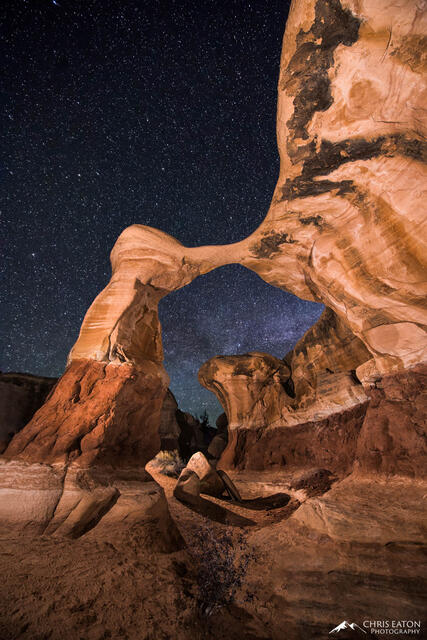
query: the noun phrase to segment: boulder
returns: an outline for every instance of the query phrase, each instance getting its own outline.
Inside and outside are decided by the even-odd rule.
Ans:
[[[190,459],[187,464],[186,469],[195,472],[200,480],[200,492],[203,493],[214,496],[219,496],[223,494],[225,488],[223,482],[218,474],[201,452],[196,452]]]
[[[207,453],[210,461],[212,465],[217,462],[220,458],[227,445],[228,439],[225,434],[220,435],[216,435],[212,440],[208,448]]]
[[[195,471],[185,468],[180,475],[174,489],[174,496],[179,500],[185,502],[190,502],[200,497],[201,489],[201,482],[199,477]]]
[[[234,483],[226,472],[222,470],[218,470],[218,474],[223,482],[228,493],[231,499],[237,502],[242,502],[242,498],[239,491]]]

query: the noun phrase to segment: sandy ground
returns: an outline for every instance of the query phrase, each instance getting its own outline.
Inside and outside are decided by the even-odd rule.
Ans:
[[[269,511],[251,509],[227,501],[204,496],[210,517],[189,508],[172,497],[176,480],[160,474],[151,464],[147,468],[165,492],[171,514],[185,542],[187,548],[167,554],[156,551],[134,530],[124,539],[106,543],[87,535],[77,539],[43,536],[0,537],[0,640],[227,640],[316,640],[328,636],[331,629],[344,619],[359,621],[381,615],[385,618],[421,619],[425,593],[422,564],[424,546],[420,538],[421,500],[426,485],[409,480],[382,481],[361,478],[334,484],[330,492],[323,493],[320,512],[315,499],[304,504],[307,493],[290,489],[296,478],[285,472],[240,472],[231,475],[245,501],[286,492],[292,497],[286,506]],[[233,601],[223,604],[224,586],[233,590]],[[313,520],[308,528],[301,513]],[[246,526],[231,526],[229,522],[244,522]],[[211,611],[205,607],[215,603],[219,605]]]
[[[286,517],[294,508],[288,506],[273,513],[251,510],[206,496],[208,501],[229,519],[233,514],[251,522],[250,527],[241,528],[214,521],[180,503],[172,496],[176,480],[163,475],[149,465],[148,470],[164,489],[171,513],[187,545],[187,551],[163,554],[141,547],[137,536],[117,545],[81,538],[75,540],[47,537],[0,537],[0,640],[101,640],[109,638],[116,640],[151,640],[235,637],[228,624],[224,610],[217,613],[213,632],[212,619],[201,617],[198,602],[200,593],[197,585],[194,562],[198,556],[192,552],[208,537],[217,539],[226,534],[239,543],[237,552],[247,553],[246,539],[247,529],[261,528],[275,519]],[[286,483],[283,478],[271,480],[271,473],[268,482],[254,484],[249,476],[238,481],[243,497],[249,498],[285,489]]]
[[[0,569],[2,578],[0,586],[0,640],[26,639],[30,640],[100,640],[105,638],[142,639],[151,640],[186,637],[185,630],[194,627],[194,599],[191,592],[193,582],[184,579],[180,568],[185,561],[184,553],[154,554],[139,548],[137,541],[131,546],[116,547],[109,543],[99,543],[83,539],[71,540],[44,536],[37,538],[0,538]]]

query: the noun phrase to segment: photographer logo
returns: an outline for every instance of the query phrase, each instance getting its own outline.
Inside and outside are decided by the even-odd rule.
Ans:
[[[378,635],[382,636],[421,635],[421,620],[364,620],[361,626],[353,622],[350,623],[345,620],[330,631],[329,634],[337,634],[346,630],[361,632],[365,634]]]
[[[330,634],[334,633],[338,633],[346,629],[359,630],[363,632],[363,634],[367,632],[360,627],[360,626],[353,622],[354,623],[349,623],[345,620],[329,632]]]

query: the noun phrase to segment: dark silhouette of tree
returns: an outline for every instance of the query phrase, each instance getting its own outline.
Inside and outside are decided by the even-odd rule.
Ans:
[[[207,414],[206,408],[203,413],[199,416],[199,420],[201,424],[202,429],[208,429],[210,426],[208,412]]]

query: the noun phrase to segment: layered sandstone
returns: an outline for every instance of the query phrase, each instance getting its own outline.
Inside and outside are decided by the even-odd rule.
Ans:
[[[82,468],[77,461],[66,466],[57,463],[53,465],[30,463],[19,460],[7,461],[0,459],[0,538],[8,536],[12,533],[16,536],[52,535],[57,537],[94,539],[114,543],[122,543],[136,536],[140,545],[163,552],[176,550],[182,546],[181,536],[170,517],[163,491],[143,469],[128,468],[116,469],[108,467],[96,468],[90,467]]]
[[[406,475],[414,477],[426,477],[427,473],[426,463],[427,455],[427,365],[421,364],[404,371],[381,377],[367,391],[369,403],[357,446],[355,469],[359,475],[365,473],[381,473],[389,475]]]
[[[71,362],[48,399],[25,428],[14,437],[0,464],[0,536],[13,529],[15,534],[36,535],[44,534],[70,538],[89,537],[116,543],[131,536],[138,536],[142,544],[164,551],[172,551],[180,545],[180,537],[170,517],[163,492],[144,469],[145,464],[156,454],[160,446],[158,428],[163,400],[169,380],[158,362],[147,361],[143,369],[128,362],[121,364],[83,360]]]
[[[376,377],[375,381],[363,386],[352,371],[334,372],[330,370],[323,372],[317,360],[311,370],[311,395],[305,394],[306,402],[298,401],[289,369],[284,361],[277,361],[276,372],[286,370],[290,376],[285,385],[282,380],[267,375],[258,361],[264,354],[249,354],[245,356],[216,357],[204,364],[199,373],[199,381],[215,393],[231,417],[228,445],[220,460],[221,468],[228,468],[260,470],[286,468],[323,467],[340,476],[353,472],[396,474],[425,478],[427,451],[427,364],[420,364],[400,372]],[[304,339],[296,347],[298,359]],[[313,373],[314,367],[319,367],[314,378]],[[294,357],[292,353],[288,357],[291,362]]]
[[[327,308],[318,322],[284,359],[291,372],[286,394],[281,384],[268,384],[268,391],[253,388],[250,372],[233,380],[229,373],[229,359],[214,358],[201,368],[199,380],[216,394],[230,415],[231,440],[222,460],[226,466],[265,468],[311,461],[341,472],[350,471],[357,456],[362,454],[364,468],[421,473],[419,461],[425,430],[422,409],[426,401],[419,396],[412,405],[405,385],[397,404],[391,399],[376,397],[399,385],[399,372],[426,360],[426,338],[425,279],[426,267],[424,187],[426,180],[425,112],[422,107],[426,94],[424,61],[416,53],[425,44],[426,14],[413,2],[389,6],[385,0],[379,3],[330,0],[293,2],[284,37],[278,93],[278,143],[281,162],[280,173],[269,212],[260,227],[248,238],[242,264],[256,271],[264,280],[308,300],[323,302]],[[408,374],[419,394],[425,381],[418,370]],[[374,388],[389,379],[384,392]],[[245,403],[256,410],[240,411]],[[389,28],[389,13],[393,14],[393,29]],[[233,357],[236,369],[242,356]],[[236,382],[240,383],[240,394],[236,394]],[[263,402],[267,393],[269,398],[263,411]],[[390,463],[394,454],[401,460]],[[364,423],[368,401],[371,405]]]
[[[220,356],[213,358],[203,365],[199,372],[199,381],[205,386],[216,394],[226,413],[230,429],[250,420],[251,425],[256,426],[274,421],[280,415],[282,407],[286,407],[286,400],[292,392],[288,386],[290,375],[290,369],[284,362],[268,354],[257,352],[253,352],[248,354],[236,356]]]
[[[362,343],[345,329],[339,334],[340,324],[334,313],[327,309],[317,324],[305,334],[290,354],[283,360],[258,352],[236,356],[218,356],[205,363],[199,371],[199,381],[216,395],[229,416],[229,436],[228,445],[220,460],[221,468],[256,469],[260,470],[281,467],[321,466],[340,474],[350,471],[354,461],[358,439],[367,407],[368,397],[354,370],[363,358],[369,357]]]
[[[426,358],[425,270],[426,266],[424,190],[426,182],[425,109],[426,90],[423,61],[417,52],[425,42],[427,16],[415,1],[390,4],[387,0],[360,3],[353,0],[309,0],[292,4],[284,38],[278,92],[278,143],[281,162],[279,178],[268,215],[260,227],[247,241],[248,251],[241,263],[255,271],[268,282],[306,299],[323,301],[364,344],[374,358],[375,369],[383,373],[412,365]]]

